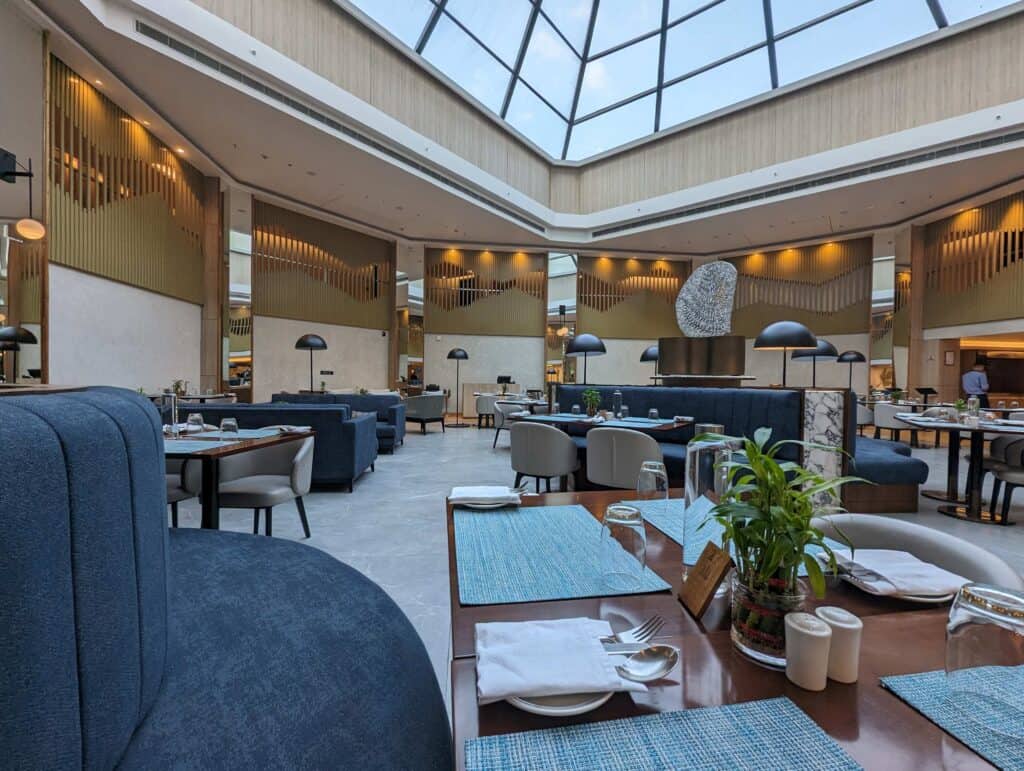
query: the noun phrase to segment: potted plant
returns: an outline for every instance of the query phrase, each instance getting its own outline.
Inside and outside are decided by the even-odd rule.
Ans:
[[[600,392],[596,389],[588,388],[582,394],[582,399],[586,408],[588,417],[592,417],[596,414],[601,402],[601,397]]]
[[[709,516],[723,527],[723,548],[732,550],[735,567],[732,583],[732,640],[739,649],[760,662],[778,666],[785,665],[784,615],[802,608],[806,595],[797,574],[801,566],[805,567],[811,590],[820,598],[824,596],[826,587],[823,568],[809,547],[818,547],[827,558],[827,569],[836,572],[836,561],[821,532],[810,524],[813,517],[842,510],[835,502],[835,492],[846,482],[861,481],[851,477],[828,479],[791,461],[776,459],[779,452],[785,445],[841,450],[792,440],[775,442],[769,446],[770,429],[759,428],[752,439],[741,439],[742,451],[718,465],[726,470],[728,486]],[[696,439],[724,439],[728,437],[705,435]]]

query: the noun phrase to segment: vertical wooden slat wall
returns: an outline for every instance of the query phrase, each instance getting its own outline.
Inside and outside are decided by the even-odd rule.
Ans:
[[[253,199],[253,312],[259,315],[385,330],[391,328],[394,305],[395,258],[392,243]]]
[[[924,226],[925,287],[924,328],[940,327],[1024,317],[1024,191]]]
[[[691,272],[689,261],[653,260],[606,256],[594,257],[580,256],[578,260],[577,283],[577,330],[607,338],[651,339],[679,334],[674,308],[675,298]]]
[[[144,127],[54,56],[50,68],[50,129],[49,260],[54,263],[196,303],[202,303],[203,264],[201,242],[204,215],[202,174],[153,137]]]

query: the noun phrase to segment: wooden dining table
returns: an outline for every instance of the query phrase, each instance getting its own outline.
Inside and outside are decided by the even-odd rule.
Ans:
[[[453,505],[447,504],[452,635],[451,692],[457,768],[465,768],[464,742],[471,738],[616,719],[675,710],[731,704],[786,695],[865,768],[992,768],[984,759],[881,686],[879,677],[943,669],[945,657],[945,627],[949,605],[926,605],[870,595],[832,578],[822,601],[809,593],[808,610],[820,605],[837,605],[864,619],[859,682],[848,685],[830,681],[823,692],[804,691],[787,680],[785,673],[756,663],[739,652],[731,642],[728,598],[717,598],[701,618],[693,618],[677,599],[684,559],[682,547],[647,523],[647,565],[673,587],[670,592],[494,605],[461,605],[454,537]],[[647,694],[618,693],[596,710],[576,717],[553,718],[526,713],[505,702],[477,705],[474,627],[481,622],[591,617],[607,620],[616,633],[634,626],[657,614],[667,622],[654,641],[679,648],[681,664],[663,680],[650,684]],[[522,506],[581,505],[599,520],[608,504],[637,497],[631,491],[598,491],[524,496]],[[682,497],[680,490],[671,490],[670,498]],[[693,563],[698,555],[688,555],[684,562]]]

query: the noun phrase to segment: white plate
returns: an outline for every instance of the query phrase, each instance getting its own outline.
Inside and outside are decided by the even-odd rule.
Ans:
[[[517,504],[510,502],[493,502],[491,503],[456,503],[455,506],[478,510],[488,510],[506,507],[512,507]]]
[[[580,715],[595,710],[607,702],[612,697],[613,692],[601,693],[570,694],[540,697],[512,697],[507,700],[510,704],[526,712],[545,716],[560,717]]]
[[[949,602],[956,596],[956,592],[944,595],[915,595],[905,594],[883,595],[868,591],[864,585],[848,574],[841,573],[840,577],[847,582],[868,594],[878,597],[890,597],[911,602],[923,604],[943,604]]]

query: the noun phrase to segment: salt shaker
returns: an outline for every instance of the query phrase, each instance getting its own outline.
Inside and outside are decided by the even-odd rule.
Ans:
[[[833,606],[823,606],[817,608],[815,612],[817,617],[829,625],[832,631],[832,638],[829,656],[828,671],[828,678],[843,683],[855,683],[858,678],[861,641],[863,623],[858,617],[841,608]]]
[[[784,620],[785,630],[786,674],[789,680],[800,687],[812,691],[823,691],[827,682],[830,644],[833,630],[826,622],[809,613],[803,612],[794,612],[786,615]]]

